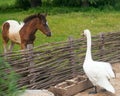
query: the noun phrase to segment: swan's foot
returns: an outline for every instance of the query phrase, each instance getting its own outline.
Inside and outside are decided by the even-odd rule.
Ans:
[[[106,89],[101,89],[101,92],[106,92]]]
[[[90,94],[96,94],[98,92],[92,91],[90,92],[88,93]]]
[[[96,94],[97,92],[97,88],[98,87],[94,86],[95,90],[88,93],[91,94]]]

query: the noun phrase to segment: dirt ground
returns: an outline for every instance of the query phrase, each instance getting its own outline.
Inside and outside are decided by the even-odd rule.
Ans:
[[[97,90],[100,91],[98,93],[93,95],[94,94],[88,94],[90,91],[95,90],[93,88],[86,90],[83,92],[81,92],[73,96],[120,96],[120,63],[115,63],[117,64],[112,64],[114,70],[116,74],[116,78],[111,80],[110,81],[115,89],[116,93],[114,94],[111,93],[106,91],[107,92],[103,92],[99,90],[101,89]]]

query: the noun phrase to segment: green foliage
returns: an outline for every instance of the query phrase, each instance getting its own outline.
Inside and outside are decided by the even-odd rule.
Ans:
[[[117,2],[114,3],[114,7],[115,9],[120,11],[120,0],[114,0]]]
[[[42,7],[43,7],[47,6],[46,7],[50,6],[48,7],[53,6],[66,6],[75,7],[79,7],[84,8],[82,7],[86,8],[84,7],[90,7],[99,8],[101,10],[102,8],[102,10],[106,8],[107,9],[111,10],[112,9],[120,10],[120,0],[41,0],[42,2]],[[9,9],[14,10],[19,8],[22,9],[27,9],[31,8],[32,5],[30,4],[34,3],[30,1],[32,0],[11,0],[7,1],[7,0],[3,2],[1,0],[0,3],[0,10],[4,10],[4,11]]]
[[[54,6],[80,6],[81,4],[81,0],[53,0],[53,2],[52,2]]]
[[[110,9],[108,8],[112,9],[111,8],[119,9],[120,7],[120,0],[48,0],[50,1],[46,0],[43,0],[45,6],[46,5],[49,6],[47,5],[60,6],[70,6],[74,7],[72,6],[77,7],[84,7],[82,6],[87,7],[93,7],[103,9],[105,8]]]
[[[2,57],[1,59],[0,57],[0,96],[13,96],[13,95],[17,90],[17,86],[16,82],[17,84],[17,79],[18,77],[17,76],[12,70],[10,66],[7,62],[3,61]]]
[[[116,2],[113,0],[89,0],[89,1],[91,5],[91,6],[96,7],[111,6],[114,6],[112,5]]]
[[[30,3],[29,0],[16,0],[15,5],[16,7],[24,9],[28,9],[30,7]]]

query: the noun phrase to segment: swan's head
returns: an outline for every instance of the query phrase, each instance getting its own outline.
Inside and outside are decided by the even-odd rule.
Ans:
[[[90,31],[87,29],[86,28],[83,32],[83,35],[86,36],[90,34]]]

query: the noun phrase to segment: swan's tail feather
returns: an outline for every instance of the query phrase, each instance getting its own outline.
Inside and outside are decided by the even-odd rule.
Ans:
[[[111,78],[115,78],[116,74],[115,76],[115,70],[113,70],[111,65],[109,64],[111,63],[106,63],[106,70],[108,73],[107,77],[110,79]]]
[[[102,87],[108,91],[113,93],[114,94],[115,93],[115,89],[113,87],[107,79],[103,79],[105,80],[99,80],[98,84],[101,88]]]

